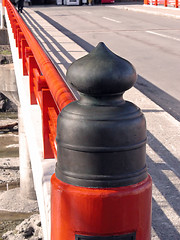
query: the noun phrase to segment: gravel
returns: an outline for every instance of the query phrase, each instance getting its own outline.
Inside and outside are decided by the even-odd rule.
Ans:
[[[43,240],[43,237],[39,212],[37,201],[24,198],[20,193],[19,180],[19,158],[0,158],[0,239],[11,240],[22,240],[26,239],[35,240]]]
[[[26,239],[35,240],[43,240],[43,236],[42,231],[40,218],[39,214],[34,214],[36,215],[33,215],[29,218],[24,220],[21,224],[17,225],[15,229],[13,231],[9,231],[2,236],[2,239],[7,240],[22,240]]]

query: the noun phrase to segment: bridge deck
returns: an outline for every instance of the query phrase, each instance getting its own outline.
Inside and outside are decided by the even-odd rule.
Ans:
[[[147,153],[147,158],[148,170],[152,177],[153,181],[152,238],[154,240],[162,239],[161,237],[163,232],[167,232],[166,240],[175,239],[180,239],[180,204],[178,204],[180,199],[180,180],[180,166],[179,162],[180,156],[179,148],[180,136],[180,123],[162,109],[139,91],[134,88],[125,93],[124,98],[134,103],[140,107],[144,113],[147,121],[148,136]],[[65,78],[66,71],[71,62],[80,57],[84,56],[93,46],[89,45],[89,49],[79,45],[71,39],[50,22],[45,19],[40,11],[37,13],[35,8],[26,8],[22,17],[42,46],[62,76]],[[39,191],[38,196],[40,211],[43,220],[46,215],[46,223],[43,224],[50,227],[50,176],[54,171],[55,159],[46,160],[42,159],[42,148],[39,144],[41,141],[41,133],[40,112],[37,106],[30,106],[29,103],[27,92],[22,90],[27,88],[26,77],[23,77],[24,87],[19,83],[20,92],[22,93],[22,99],[26,99],[23,105],[26,120],[27,130],[30,139],[35,138],[34,142],[29,141],[30,153],[32,161],[32,165],[34,173],[34,180],[36,185],[36,191]],[[45,234],[49,235],[49,231],[45,230]],[[15,63],[15,68],[21,63]]]

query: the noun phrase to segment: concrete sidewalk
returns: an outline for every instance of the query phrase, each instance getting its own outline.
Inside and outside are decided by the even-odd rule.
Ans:
[[[176,240],[180,239],[180,156],[180,152],[179,148],[180,138],[180,123],[167,113],[161,108],[136,89],[133,88],[123,95],[125,99],[134,103],[141,108],[145,115],[147,122],[148,137],[147,152],[147,158],[148,170],[152,177],[153,181],[153,200],[152,223],[152,240]],[[26,8],[23,18],[40,43],[43,48],[63,77],[65,77],[66,71],[71,62],[87,54],[87,52],[80,46],[74,42],[36,13],[35,8]],[[141,4],[130,4],[126,5],[118,4],[109,6],[126,10],[139,11],[156,14],[161,11],[165,16],[180,15],[180,11],[175,9],[162,9],[149,6],[145,6]]]
[[[157,15],[161,16],[170,17],[178,19],[180,19],[180,8],[170,7],[165,7],[162,5],[154,6],[156,5],[146,5],[142,3],[131,3],[127,4],[127,2],[125,3],[116,3],[115,5],[111,5],[107,7],[111,7],[126,10],[138,12],[149,14]]]

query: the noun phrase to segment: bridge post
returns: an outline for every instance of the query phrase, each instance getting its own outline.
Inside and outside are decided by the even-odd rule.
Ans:
[[[80,94],[80,100],[73,102],[65,107],[59,115],[57,125],[57,161],[55,174],[51,177],[51,239],[54,240],[132,240],[150,240],[151,226],[151,211],[152,183],[151,178],[147,172],[146,163],[146,125],[144,116],[140,109],[132,103],[123,99],[123,93],[134,85],[136,78],[136,73],[134,67],[127,61],[111,52],[103,43],[99,43],[97,47],[88,55],[74,62],[67,71],[67,80]]]
[[[2,30],[5,26],[4,25],[4,3],[1,1],[3,0],[1,0],[0,4],[1,10],[1,14],[0,12],[1,16],[1,28]]]
[[[19,152],[20,170],[20,192],[23,197],[34,200],[36,199],[36,194],[34,189],[34,185],[32,171],[30,158],[29,153],[26,136],[25,134],[23,121],[23,117],[21,112],[21,108],[19,105],[18,109],[19,135]]]

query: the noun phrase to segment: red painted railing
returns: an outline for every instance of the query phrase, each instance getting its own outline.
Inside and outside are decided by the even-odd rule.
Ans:
[[[75,98],[65,82],[63,80],[52,63],[43,50],[14,7],[9,0],[3,0],[3,3],[6,8],[11,25],[19,55],[19,58],[22,59],[23,67],[23,75],[29,75],[30,96],[30,100],[31,104],[39,104],[42,112],[43,139],[44,147],[44,158],[52,158],[56,157],[57,153],[55,141],[56,135],[56,127],[57,117],[59,113],[66,105],[75,100]]]
[[[157,6],[162,5],[165,7],[169,7],[168,6],[177,8],[180,7],[180,0],[144,0],[144,4],[149,5],[153,5]]]

